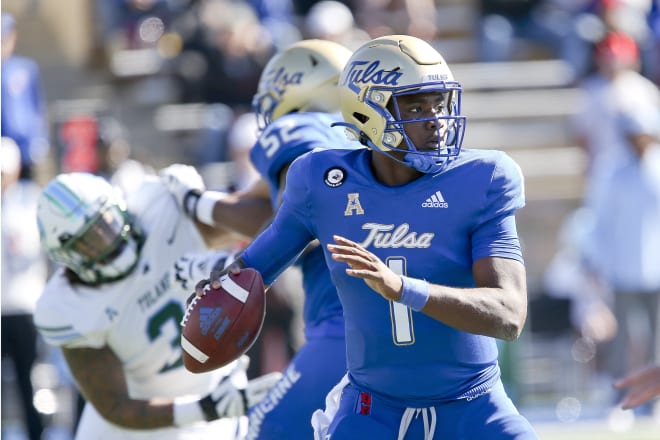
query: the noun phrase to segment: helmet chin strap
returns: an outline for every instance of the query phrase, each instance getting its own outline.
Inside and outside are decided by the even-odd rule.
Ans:
[[[399,161],[400,162],[423,173],[433,173],[441,171],[446,162],[446,158],[439,158],[412,152],[404,154],[403,161]],[[399,159],[393,158],[397,161]]]
[[[361,143],[377,153],[386,155],[389,158],[401,164],[414,169],[425,174],[438,172],[442,170],[447,161],[447,157],[438,157],[412,152],[407,152],[404,156],[403,161],[377,147],[365,133],[360,131],[357,127],[352,124],[344,122],[335,122],[330,126],[341,126],[346,127],[349,132]],[[455,129],[450,133],[452,143],[455,136]],[[393,149],[389,151],[406,151],[404,150],[395,150]]]
[[[406,152],[400,149],[391,149],[390,152],[405,152],[405,153],[402,160],[387,152],[380,149],[365,135],[364,136],[365,142],[368,147],[377,153],[385,155],[389,158],[401,164],[425,174],[438,172],[442,170],[448,158],[443,157],[439,157],[413,152]]]

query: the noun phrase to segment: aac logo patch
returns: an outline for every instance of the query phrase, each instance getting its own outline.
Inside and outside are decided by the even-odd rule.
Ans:
[[[326,171],[324,177],[324,182],[330,187],[334,188],[338,187],[343,184],[346,178],[346,171],[339,167],[333,167]]]

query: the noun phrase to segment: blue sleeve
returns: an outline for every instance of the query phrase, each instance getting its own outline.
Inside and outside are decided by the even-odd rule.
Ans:
[[[279,174],[282,168],[299,156],[320,146],[329,146],[329,139],[327,133],[330,129],[330,123],[314,117],[309,114],[292,114],[281,117],[269,125],[260,136],[250,154],[250,159],[257,170],[269,183],[276,191],[279,187]]]
[[[272,284],[283,271],[296,260],[298,256],[314,238],[309,220],[309,211],[308,200],[309,188],[304,170],[306,169],[305,160],[295,160],[288,171],[286,186],[283,197],[283,202],[271,224],[246,248],[243,254],[243,259],[247,266],[257,269],[261,274],[266,285]]]
[[[515,211],[525,206],[524,189],[524,180],[520,167],[508,156],[503,153],[494,168],[491,181],[484,205],[484,209],[475,229],[472,233],[472,257],[474,261],[484,257],[500,257],[513,259],[523,262],[522,254],[515,221]]]

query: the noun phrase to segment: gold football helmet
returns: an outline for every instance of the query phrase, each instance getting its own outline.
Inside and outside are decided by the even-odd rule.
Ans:
[[[372,40],[357,49],[348,62],[340,77],[340,88],[341,108],[346,127],[365,145],[379,152],[398,151],[405,152],[403,163],[425,173],[439,170],[449,157],[459,155],[463,138],[466,119],[460,113],[462,87],[454,78],[442,55],[426,42],[415,37],[403,35],[391,35]],[[399,96],[420,93],[440,93],[444,98],[443,109],[431,117],[405,120],[401,118],[397,101]],[[413,144],[404,130],[405,124],[423,122],[433,121],[438,131],[438,149],[421,151]]]
[[[257,94],[253,98],[252,107],[257,116],[260,131],[277,118],[289,113],[314,111],[325,112],[339,112],[339,96],[337,88],[339,76],[351,54],[349,50],[338,43],[317,39],[310,39],[297,42],[272,57],[265,67],[260,78]]]

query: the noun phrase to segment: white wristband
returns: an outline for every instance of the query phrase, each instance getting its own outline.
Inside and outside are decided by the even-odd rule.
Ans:
[[[228,194],[220,191],[204,191],[201,195],[196,204],[195,211],[195,217],[200,222],[210,226],[217,226],[213,216],[213,213],[216,202],[227,198]]]
[[[175,426],[180,427],[188,425],[193,423],[205,421],[206,420],[197,398],[182,397],[180,398],[176,398],[173,403],[173,421]]]

